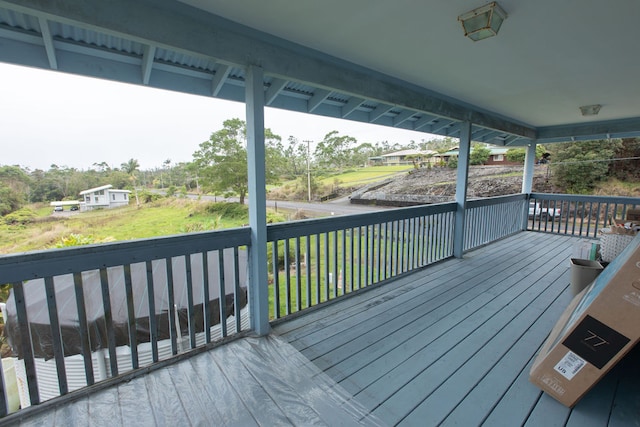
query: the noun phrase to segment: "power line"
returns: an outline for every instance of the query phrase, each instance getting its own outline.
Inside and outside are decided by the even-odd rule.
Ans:
[[[604,159],[582,160],[571,161],[559,162],[550,162],[550,165],[556,166],[554,165],[576,164],[588,163],[605,162],[625,161],[628,160],[639,160],[640,158],[640,157],[636,156],[636,157],[617,158],[611,159]]]

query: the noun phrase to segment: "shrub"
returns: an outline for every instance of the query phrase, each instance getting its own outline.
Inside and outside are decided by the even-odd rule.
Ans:
[[[205,211],[208,214],[215,215],[226,219],[233,220],[241,220],[245,222],[248,220],[248,206],[237,203],[217,202],[206,204]]]
[[[279,241],[277,245],[277,271],[281,270],[285,268],[285,246],[283,241]],[[270,243],[267,248],[267,259],[268,270],[273,273],[273,244]],[[289,264],[295,260],[295,254],[293,245],[289,245]]]
[[[61,237],[59,241],[53,247],[59,248],[76,246],[85,245],[96,243],[94,238],[91,236],[86,236],[79,234],[72,233],[67,236]]]
[[[274,211],[269,210],[267,211],[266,222],[269,223],[273,223],[284,222],[286,221],[286,217],[282,214]]]
[[[184,233],[201,232],[213,230],[220,228],[222,221],[222,217],[218,215],[211,220],[203,222],[199,221],[185,224],[181,229],[181,232]]]
[[[141,191],[138,195],[140,202],[146,204],[155,202],[164,198],[166,197],[163,195],[146,191]]]
[[[448,162],[447,161],[447,166],[452,169],[456,169],[458,165],[458,157],[456,156],[451,156]]]
[[[2,218],[5,224],[10,225],[25,225],[34,222],[36,216],[35,212],[27,208],[23,208],[6,215]]]

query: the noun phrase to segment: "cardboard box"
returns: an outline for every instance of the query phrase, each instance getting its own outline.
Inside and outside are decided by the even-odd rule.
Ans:
[[[592,284],[575,297],[558,321],[535,359],[530,372],[530,381],[566,406],[572,407],[589,390],[640,340],[640,234],[633,240],[618,257],[613,260],[596,279]]]
[[[640,209],[628,209],[626,215],[626,220],[629,221],[640,222]]]

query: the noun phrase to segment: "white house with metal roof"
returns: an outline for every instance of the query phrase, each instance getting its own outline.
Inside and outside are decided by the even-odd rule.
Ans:
[[[421,163],[429,160],[437,152],[430,150],[423,151],[414,149],[407,149],[389,153],[374,157],[369,158],[370,163],[374,164],[389,165],[405,165],[412,164],[415,160]]]
[[[488,146],[490,153],[489,157],[484,164],[487,165],[508,165],[519,164],[516,162],[512,162],[508,161],[506,155],[509,150],[508,148],[500,147],[496,147]],[[455,147],[450,150],[444,153],[434,155],[434,159],[442,162],[447,163],[451,157],[455,157],[459,156],[459,151],[460,151],[458,147]]]
[[[80,211],[86,211],[96,209],[106,209],[127,206],[129,203],[129,190],[113,189],[112,184],[102,186],[85,190],[79,193],[82,198],[80,205]]]

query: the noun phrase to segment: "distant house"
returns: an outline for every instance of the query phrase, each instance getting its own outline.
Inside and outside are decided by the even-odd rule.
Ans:
[[[384,155],[369,158],[369,163],[373,165],[383,165],[387,166],[392,165],[402,165],[413,164],[414,161],[420,164],[428,162],[435,152],[430,150],[423,151],[412,149],[408,149],[385,154]]]
[[[490,155],[488,159],[484,164],[487,165],[515,165],[520,163],[514,162],[509,162],[506,157],[506,155],[508,148],[491,147],[487,147],[490,151]],[[444,153],[434,155],[434,159],[437,161],[447,163],[451,157],[459,155],[459,147],[454,147],[454,148]]]
[[[105,209],[126,206],[129,204],[129,197],[130,191],[128,190],[113,189],[111,185],[106,185],[86,190],[79,193],[83,199],[80,204],[80,211],[86,211],[94,209]]]

